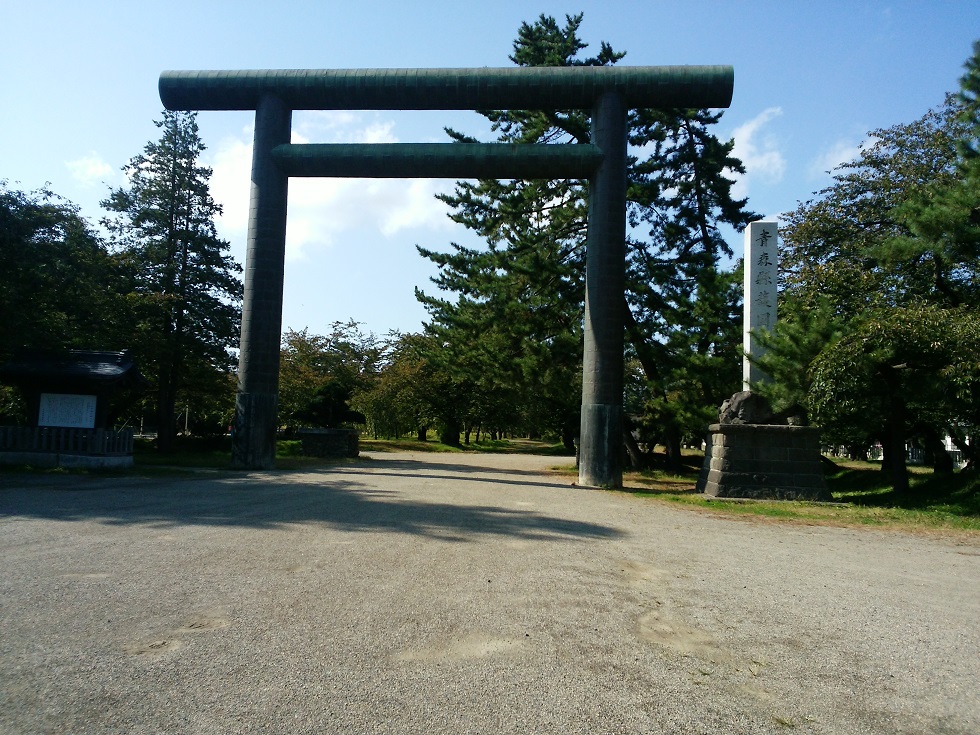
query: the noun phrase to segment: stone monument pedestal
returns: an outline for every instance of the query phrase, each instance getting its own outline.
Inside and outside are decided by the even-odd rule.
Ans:
[[[832,499],[825,482],[820,455],[820,429],[815,427],[742,423],[742,424],[710,424],[704,462],[697,486],[697,491],[709,496],[728,498],[828,501]]]

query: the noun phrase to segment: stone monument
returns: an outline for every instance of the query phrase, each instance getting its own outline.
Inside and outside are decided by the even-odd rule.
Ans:
[[[749,391],[751,384],[765,381],[767,377],[756,364],[750,361],[749,356],[757,357],[764,353],[753,330],[772,330],[776,322],[777,264],[778,260],[777,253],[778,228],[776,222],[758,221],[749,224],[744,233],[743,338],[743,390]]]
[[[757,341],[756,330],[771,330],[776,323],[778,242],[778,231],[776,222],[752,222],[745,230],[744,278],[743,365],[743,390],[721,405],[718,423],[709,426],[704,461],[696,490],[708,496],[734,498],[828,501],[832,499],[826,487],[820,454],[820,432],[818,428],[801,425],[797,417],[775,415],[765,397],[751,391],[751,386],[770,379],[749,357],[759,357],[764,351]]]

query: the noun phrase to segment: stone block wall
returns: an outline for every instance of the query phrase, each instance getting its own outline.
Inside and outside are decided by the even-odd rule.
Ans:
[[[765,499],[828,501],[832,499],[825,484],[820,453],[820,430],[815,427],[749,424],[715,424],[708,427],[709,433],[704,462],[697,486],[698,492],[717,497]]]

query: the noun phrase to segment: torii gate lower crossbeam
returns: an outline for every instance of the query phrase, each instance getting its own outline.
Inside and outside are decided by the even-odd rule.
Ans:
[[[170,110],[256,110],[238,388],[232,458],[236,466],[253,469],[273,468],[275,458],[288,180],[290,176],[499,178],[588,178],[590,187],[586,266],[586,290],[579,485],[616,488],[622,486],[623,300],[625,265],[627,111],[634,108],[728,107],[732,96],[733,70],[726,66],[681,67],[588,67],[473,69],[284,70],[163,72],[159,83],[161,99]],[[292,110],[296,109],[592,109],[592,143],[588,145],[421,145],[367,146],[290,144]]]

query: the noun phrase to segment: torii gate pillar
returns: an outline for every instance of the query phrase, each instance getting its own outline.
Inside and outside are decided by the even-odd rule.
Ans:
[[[288,177],[274,162],[272,151],[276,146],[289,143],[291,134],[291,111],[276,95],[266,94],[258,102],[255,119],[249,214],[237,392],[232,442],[232,464],[238,468],[269,469],[274,468],[277,419],[288,185]]]
[[[592,142],[603,151],[602,161],[590,181],[586,266],[586,282],[581,426],[579,444],[579,483],[584,486],[601,487],[622,487],[622,445],[624,320],[623,299],[625,282],[626,162],[627,156],[626,113],[621,96],[615,93],[606,93],[597,100],[592,117]]]

